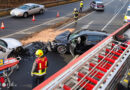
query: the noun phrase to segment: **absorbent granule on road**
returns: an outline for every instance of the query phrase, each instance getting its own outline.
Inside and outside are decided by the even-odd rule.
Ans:
[[[44,42],[53,41],[57,35],[58,35],[64,32],[70,30],[68,31],[72,32],[76,29],[72,28],[68,28],[68,29],[61,30],[47,29],[37,33],[33,34],[30,36],[26,38],[22,39],[21,40],[22,44],[25,45],[30,43],[33,42],[39,41]]]

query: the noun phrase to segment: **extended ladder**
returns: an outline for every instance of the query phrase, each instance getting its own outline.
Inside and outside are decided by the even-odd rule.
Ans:
[[[88,60],[80,67],[76,70],[72,72],[70,76],[66,78],[55,87],[56,90],[63,88],[65,90],[81,90],[86,89],[84,90],[101,89],[105,89],[105,88],[109,83],[111,81],[112,77],[116,71],[116,67],[117,68],[124,62],[123,60],[127,58],[124,58],[130,54],[130,46],[128,45],[127,44],[112,40],[111,42],[110,42],[104,47],[95,54],[92,58]]]
[[[33,89],[35,90],[39,90],[37,89],[44,90],[103,90],[107,89],[110,90],[108,88],[113,80],[117,79],[116,77],[119,72],[120,74],[121,69],[123,70],[125,70],[121,68],[127,65],[128,56],[130,56],[130,44],[125,43],[114,40],[113,37],[116,34],[120,31],[125,30],[129,28],[130,23],[129,23],[122,27],[118,30],[113,33],[105,39],[92,48],[76,59],[72,61],[67,65],[59,71],[49,78],[44,82],[35,88]]]

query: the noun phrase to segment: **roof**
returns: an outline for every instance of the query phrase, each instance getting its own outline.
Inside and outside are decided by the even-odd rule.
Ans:
[[[103,1],[101,0],[93,0],[98,3],[103,3]]]
[[[85,30],[82,30],[74,33],[84,34],[95,35],[109,35],[107,33],[99,31],[96,31],[84,29]]]
[[[27,3],[23,5],[33,6],[31,5],[37,5],[39,4],[31,3]]]
[[[101,1],[95,1],[98,3],[104,3]]]

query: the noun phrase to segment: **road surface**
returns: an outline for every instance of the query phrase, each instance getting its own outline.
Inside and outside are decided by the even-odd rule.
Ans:
[[[130,1],[126,0],[104,0],[105,8],[104,12],[102,12],[94,11],[87,15],[81,18],[78,22],[77,26],[74,25],[74,23],[70,23],[57,28],[58,29],[72,28],[76,28],[76,30],[79,30],[84,28],[87,29],[105,31],[109,33],[111,33],[113,32],[124,24],[123,21],[124,16],[122,15],[124,14],[129,3],[128,2]],[[36,16],[37,20],[35,23],[32,23],[31,20],[32,17],[26,18],[28,19],[20,18],[10,18],[12,17],[3,18],[4,21],[7,26],[8,27],[4,30],[7,30],[7,32],[3,31],[1,31],[0,36],[2,37],[21,31],[25,29],[30,28],[35,25],[37,25],[50,20],[54,19],[56,15],[56,11],[59,10],[61,16],[69,15],[72,12],[73,8],[78,7],[79,3],[71,3],[71,4],[48,8],[46,13],[43,15],[38,15]],[[13,73],[11,77],[11,78],[14,82],[16,85],[13,90],[31,90],[31,83],[32,85],[30,73],[32,64],[35,58],[32,54],[32,57],[25,57],[22,61],[20,65],[20,70]],[[56,72],[67,64],[72,58],[72,56],[68,54],[66,55],[60,55],[54,52],[51,52],[47,54],[47,55],[49,62],[49,67],[47,71],[47,75],[46,78],[47,78]],[[34,28],[33,27],[33,31],[36,31],[42,28],[45,28],[46,25],[41,25],[41,26]],[[22,34],[16,34],[14,35],[8,36],[11,37],[19,38],[20,35],[22,36]],[[87,3],[87,9],[88,7],[88,2],[91,2],[89,1],[84,2]]]

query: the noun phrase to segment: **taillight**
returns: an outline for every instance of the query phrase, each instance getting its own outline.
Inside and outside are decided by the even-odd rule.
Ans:
[[[2,87],[6,87],[6,85],[4,77],[0,77],[0,82],[2,86]]]
[[[104,5],[99,5],[96,7],[104,7]]]

